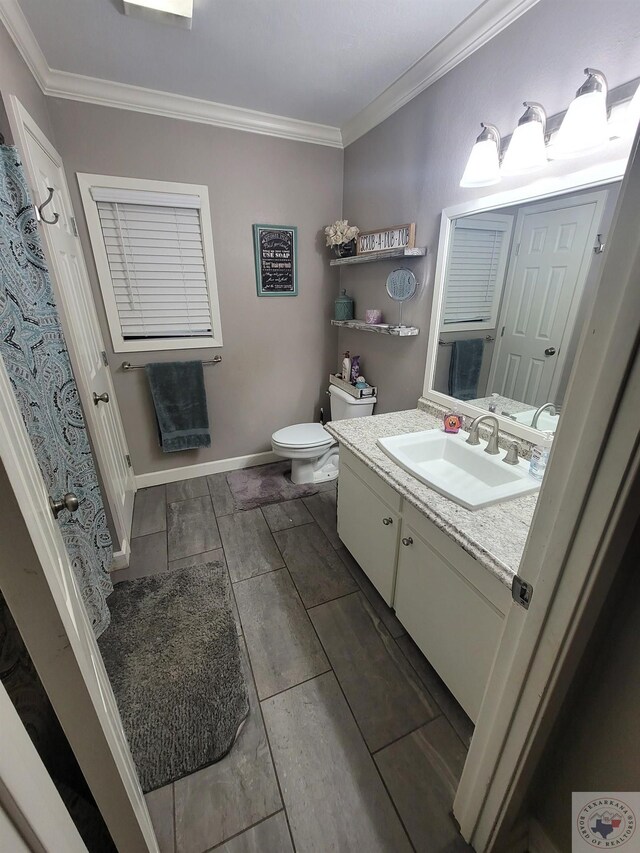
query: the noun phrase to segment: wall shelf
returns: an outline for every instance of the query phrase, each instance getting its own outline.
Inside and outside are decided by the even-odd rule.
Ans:
[[[420,247],[416,248],[407,248],[386,250],[373,253],[342,258],[333,259],[329,262],[331,266],[355,265],[399,258],[410,259],[425,256],[427,251],[426,247]]]
[[[334,326],[359,330],[380,334],[402,337],[409,337],[418,335],[420,330],[416,327],[406,326],[395,326],[387,324],[368,324],[361,320],[349,320],[343,321],[331,320],[331,324]]]

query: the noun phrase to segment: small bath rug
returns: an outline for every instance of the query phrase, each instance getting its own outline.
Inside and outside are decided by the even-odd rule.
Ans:
[[[116,584],[107,602],[111,612],[111,624],[99,639],[99,645],[114,692],[125,731],[144,793],[156,789],[217,761],[227,754],[249,712],[248,694],[241,663],[240,648],[230,601],[230,583],[224,562],[215,561]]]
[[[319,491],[318,484],[295,485],[290,478],[291,462],[285,461],[233,471],[227,474],[226,478],[233,497],[235,511],[249,510],[260,506],[308,496],[315,494]]]

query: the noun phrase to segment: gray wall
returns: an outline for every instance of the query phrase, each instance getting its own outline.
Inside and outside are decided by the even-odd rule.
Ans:
[[[27,66],[23,60],[4,26],[0,23],[0,94],[2,102],[7,99],[9,94],[13,94],[17,96],[23,105],[36,121],[46,135],[53,141],[53,132],[50,124],[46,98],[40,89]],[[3,103],[0,103],[0,130],[3,134],[7,143],[12,142],[12,137]]]
[[[318,418],[330,369],[335,369],[336,333],[329,323],[337,290],[337,275],[330,267],[321,229],[341,212],[343,154],[341,150],[53,98],[49,104],[58,149],[64,161],[134,467],[139,474],[269,450],[271,433],[282,426]],[[115,354],[112,349],[76,181],[76,171],[203,184],[209,187],[224,346],[216,349]],[[125,373],[119,368],[124,359],[136,363],[191,358],[209,358],[219,352],[223,357],[222,364],[204,368],[212,435],[212,448],[164,455],[158,446],[154,417],[144,371]],[[252,223],[298,225],[299,296],[293,298],[257,298],[252,241]]]
[[[427,245],[429,252],[426,261],[409,262],[425,284],[414,300],[405,306],[404,321],[422,328],[419,337],[399,339],[340,329],[338,350],[361,354],[364,376],[379,387],[378,412],[413,408],[423,385],[434,271],[441,211],[446,207],[530,182],[521,178],[505,179],[499,187],[461,189],[458,184],[481,121],[495,123],[505,135],[510,134],[523,110],[521,101],[528,99],[542,102],[550,115],[565,109],[583,79],[582,70],[587,64],[604,70],[612,87],[640,75],[640,7],[637,0],[610,0],[604,5],[598,0],[542,0],[511,26],[380,125],[346,148],[343,215],[364,230],[412,221],[417,224],[416,245]],[[380,307],[393,320],[398,313],[384,292],[385,277],[398,263],[385,262],[341,270],[341,283],[355,299],[357,315],[362,316],[366,307]],[[547,174],[578,168],[576,161],[554,165]],[[580,159],[580,167],[591,162],[589,158]]]

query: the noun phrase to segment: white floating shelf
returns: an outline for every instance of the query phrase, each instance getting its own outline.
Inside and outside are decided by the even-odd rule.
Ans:
[[[334,259],[330,261],[330,266],[354,265],[398,258],[412,258],[425,256],[427,251],[426,247],[419,247],[417,248],[407,248],[386,250],[342,258]]]
[[[361,320],[353,320],[343,321],[331,320],[331,324],[334,326],[359,330],[380,334],[402,337],[418,336],[420,330],[416,327],[404,326],[395,326],[387,324],[368,324]]]

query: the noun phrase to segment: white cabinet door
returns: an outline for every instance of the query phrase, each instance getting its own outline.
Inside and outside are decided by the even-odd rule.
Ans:
[[[472,720],[476,720],[503,626],[503,615],[452,567],[441,555],[434,550],[407,524],[403,522],[395,594],[395,607],[398,618]]]
[[[398,513],[392,510],[347,466],[341,463],[338,490],[338,532],[341,539],[387,603],[391,606],[393,601],[400,517]]]

